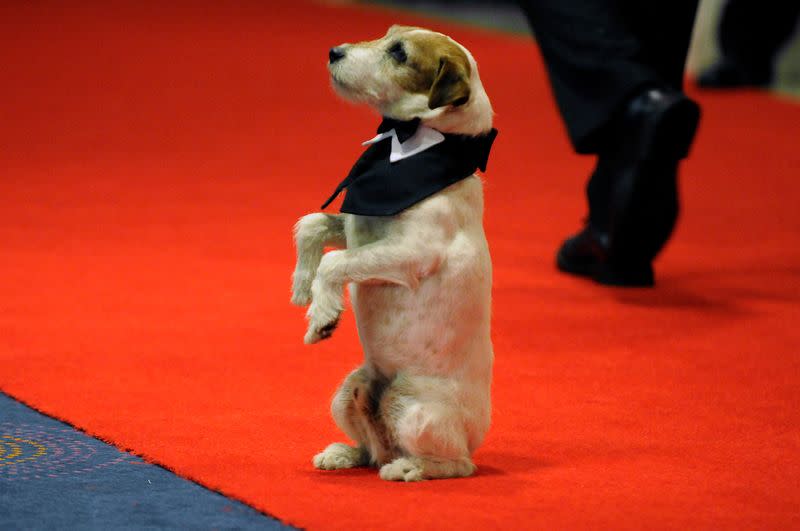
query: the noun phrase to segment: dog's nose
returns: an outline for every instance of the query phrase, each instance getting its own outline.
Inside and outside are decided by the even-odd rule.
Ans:
[[[334,47],[329,50],[329,62],[332,64],[338,61],[343,58],[345,54],[344,50],[340,47]]]

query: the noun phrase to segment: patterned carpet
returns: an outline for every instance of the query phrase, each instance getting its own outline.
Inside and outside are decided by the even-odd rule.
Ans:
[[[80,432],[67,425],[37,412],[0,393],[0,530],[107,529],[260,529],[273,531],[291,529],[245,505],[202,487]]]

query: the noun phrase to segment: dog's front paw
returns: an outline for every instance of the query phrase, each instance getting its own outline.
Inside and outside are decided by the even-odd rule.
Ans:
[[[422,464],[413,459],[402,457],[382,466],[379,473],[381,479],[392,481],[401,481],[412,482],[424,480]]]
[[[338,316],[335,320],[325,324],[317,325],[311,322],[304,338],[304,344],[313,344],[330,337],[335,329],[338,325]]]
[[[333,294],[323,293],[319,293],[316,295],[312,295],[312,301],[306,314],[308,318],[308,329],[306,336],[303,340],[307,346],[324,339],[328,339],[339,324],[339,316],[342,315],[342,308],[341,295],[337,296]]]
[[[312,301],[307,312],[309,324],[304,340],[305,344],[312,344],[330,337],[338,324],[340,316],[343,310],[342,287],[330,285],[324,282],[322,275],[318,275],[312,285]]]
[[[311,271],[296,269],[293,275],[292,292],[291,302],[295,305],[300,306],[306,306],[311,303],[312,297],[311,287],[314,279],[314,275]]]
[[[317,469],[326,470],[332,470],[345,469],[364,466],[368,463],[368,457],[364,449],[352,447],[342,443],[333,443],[327,447],[324,451],[316,455],[313,459],[313,464]]]

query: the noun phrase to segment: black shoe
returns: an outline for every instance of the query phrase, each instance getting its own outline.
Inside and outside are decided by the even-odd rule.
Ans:
[[[564,242],[558,253],[557,264],[562,271],[591,277],[601,284],[625,286],[650,286],[654,284],[652,261],[668,240],[674,228],[678,213],[677,172],[678,161],[687,156],[695,134],[700,114],[698,105],[677,91],[650,89],[633,99],[614,122],[608,133],[613,140],[599,155],[605,169],[611,176],[610,212],[607,231],[601,231],[589,224],[583,231]],[[590,212],[599,208],[590,196]]]
[[[565,241],[557,253],[557,266],[559,270],[570,274],[588,277],[602,284],[614,286],[637,287],[648,287],[654,285],[654,275],[651,263],[615,262],[609,255],[609,241],[608,234],[594,229],[587,224],[583,230]]]
[[[770,86],[772,81],[771,67],[764,68],[757,72],[746,68],[730,60],[722,60],[707,69],[698,75],[696,79],[696,84],[702,88],[713,89],[756,88],[765,88]]]
[[[556,260],[558,269],[565,272],[582,276],[593,276],[599,265],[606,261],[608,252],[608,234],[593,229],[588,223],[582,231],[565,240],[558,251]]]

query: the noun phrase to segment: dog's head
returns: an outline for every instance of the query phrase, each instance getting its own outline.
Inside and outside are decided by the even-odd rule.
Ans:
[[[370,105],[383,115],[401,120],[420,118],[425,124],[445,132],[468,134],[481,134],[492,128],[492,109],[478,75],[476,62],[468,50],[444,34],[414,27],[392,26],[383,38],[352,44],[343,44],[330,49],[328,66],[334,88],[345,99]]]

